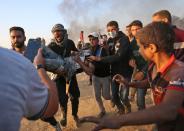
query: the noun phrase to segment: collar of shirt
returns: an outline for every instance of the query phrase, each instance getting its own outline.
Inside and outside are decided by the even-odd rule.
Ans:
[[[159,72],[162,74],[165,73],[168,68],[172,65],[175,60],[175,58],[174,54],[172,54],[167,64],[158,71]]]

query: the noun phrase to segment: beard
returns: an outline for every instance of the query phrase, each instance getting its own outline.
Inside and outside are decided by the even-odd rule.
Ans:
[[[57,37],[55,38],[58,43],[61,43],[62,42],[64,38],[62,37]]]
[[[24,42],[21,43],[19,42],[15,43],[13,45],[14,48],[20,48],[24,47]]]

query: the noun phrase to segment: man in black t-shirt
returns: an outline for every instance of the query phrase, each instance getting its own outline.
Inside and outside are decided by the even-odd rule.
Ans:
[[[123,32],[119,31],[119,27],[117,22],[115,21],[109,21],[107,25],[108,36],[110,37],[108,40],[107,44],[109,45],[109,56],[103,57],[95,60],[105,64],[110,64],[111,66],[111,75],[112,77],[116,74],[118,73],[124,76],[125,78],[130,79],[132,74],[132,69],[129,65],[130,55],[131,53],[129,40],[128,38]],[[113,81],[112,82],[111,88],[112,94],[112,101],[113,105],[116,105],[119,114],[121,114],[125,113],[125,108],[127,113],[131,111],[131,105],[130,105],[128,97],[129,93],[129,89],[127,88],[120,88],[119,90],[119,85],[117,82]],[[91,56],[90,59],[93,59],[93,56]]]
[[[109,64],[105,64],[100,62],[96,62],[95,60],[90,60],[89,65],[85,65],[85,63],[81,61],[79,57],[75,59],[83,69],[88,75],[92,75],[92,82],[94,86],[94,88],[95,98],[99,107],[100,111],[100,112],[98,115],[99,118],[103,117],[106,113],[105,108],[103,104],[101,96],[103,96],[104,99],[109,100],[111,99],[110,94],[110,68]],[[99,45],[99,34],[95,32],[92,33],[88,36],[92,38],[91,43],[93,47],[92,48],[92,54],[94,58],[104,57],[108,55],[108,54],[107,50]]]
[[[60,122],[60,123],[62,126],[66,126],[67,122],[67,108],[68,98],[70,95],[70,98],[72,106],[72,113],[73,117],[76,122],[77,125],[78,123],[78,117],[77,112],[78,114],[78,109],[80,93],[76,77],[76,75],[72,76],[72,77],[70,81],[66,81],[66,79],[64,76],[65,72],[63,72],[63,75],[58,75],[55,80],[58,90],[59,100],[61,108],[62,114],[63,114],[63,118]],[[52,29],[52,31],[54,38],[48,46],[48,47],[63,58],[71,56],[71,51],[78,51],[73,41],[69,39],[68,38],[67,31],[62,24],[56,24]],[[52,116],[49,121],[53,123],[56,123],[56,121]]]

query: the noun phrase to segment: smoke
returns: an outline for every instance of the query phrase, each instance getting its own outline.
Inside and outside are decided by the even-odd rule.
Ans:
[[[101,24],[102,22],[100,17],[104,18],[103,17],[102,10],[98,10],[101,9],[101,5],[104,5],[105,1],[106,0],[67,0],[63,0],[59,7],[61,13],[66,23],[69,23],[69,27],[68,31],[69,37],[76,41],[79,39],[79,34],[83,29],[85,37],[91,32],[98,32],[102,30],[104,30],[102,24]]]
[[[151,17],[153,13],[159,10],[166,9],[170,11],[172,15],[175,15],[174,20],[174,24],[176,20],[177,22],[179,18],[184,16],[184,14],[180,11],[184,9],[183,8],[182,6],[184,3],[182,0],[179,0],[176,2],[172,0],[63,0],[59,6],[59,9],[61,13],[64,22],[67,24],[69,37],[75,41],[76,42],[79,38],[80,31],[83,30],[84,32],[85,37],[87,37],[90,32],[94,32],[94,31],[103,33],[107,32],[105,30],[106,25],[109,21],[114,20],[118,21],[120,30],[124,30],[126,25],[127,25],[132,21],[136,19],[137,19],[141,20],[144,24],[145,25],[151,22]],[[87,39],[84,40],[87,41]],[[177,13],[177,18],[176,16]]]
[[[177,25],[177,27],[184,29],[184,18],[183,18],[176,16],[172,16],[172,21],[173,25]]]

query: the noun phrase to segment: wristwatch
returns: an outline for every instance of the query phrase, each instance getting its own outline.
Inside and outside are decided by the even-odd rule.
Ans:
[[[36,64],[36,69],[38,70],[42,68],[45,69],[43,65],[42,64],[38,64],[37,66]]]

